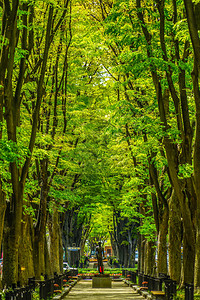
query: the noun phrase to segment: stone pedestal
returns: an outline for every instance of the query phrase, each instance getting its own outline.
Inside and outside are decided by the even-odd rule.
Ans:
[[[101,275],[102,276],[96,276],[92,278],[92,288],[111,288],[112,286],[112,281],[110,277],[109,276],[105,276]]]

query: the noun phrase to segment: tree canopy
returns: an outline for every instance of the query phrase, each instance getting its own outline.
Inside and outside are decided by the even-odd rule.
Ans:
[[[101,0],[95,1],[65,0],[53,1],[1,0],[0,5],[0,165],[0,243],[3,248],[3,284],[10,285],[19,281],[26,282],[31,275],[39,278],[41,273],[51,274],[62,271],[63,250],[75,243],[83,253],[85,242],[110,239],[115,256],[123,266],[134,266],[136,246],[139,252],[138,270],[150,275],[157,266],[157,272],[169,273],[171,278],[181,283],[195,283],[195,288],[200,286],[199,260],[200,254],[200,188],[199,184],[200,166],[200,96],[199,83],[200,49],[198,12],[200,1],[184,0],[128,0]],[[25,248],[19,251],[21,242]],[[157,252],[157,261],[155,261],[155,247]],[[183,261],[180,255],[183,247]]]

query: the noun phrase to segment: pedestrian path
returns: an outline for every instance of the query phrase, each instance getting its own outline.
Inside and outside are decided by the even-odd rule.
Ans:
[[[119,300],[130,300],[128,299],[136,300],[140,300],[144,299],[144,298],[135,292],[132,288],[127,286],[123,281],[113,281],[112,284],[112,288],[92,288],[92,280],[90,279],[91,280],[85,279],[87,280],[82,280],[77,283],[77,284],[64,299],[65,300],[104,300],[108,299]]]

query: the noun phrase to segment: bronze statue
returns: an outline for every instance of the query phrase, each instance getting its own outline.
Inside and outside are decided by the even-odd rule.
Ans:
[[[96,248],[96,255],[98,263],[98,270],[100,274],[103,274],[104,271],[103,266],[103,262],[104,250],[102,246],[101,248],[101,242],[98,242],[98,246]]]

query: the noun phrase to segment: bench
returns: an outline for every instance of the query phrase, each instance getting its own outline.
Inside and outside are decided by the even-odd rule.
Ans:
[[[165,299],[165,292],[161,291],[151,291],[152,297],[152,299],[161,300]]]
[[[148,287],[143,286],[139,288],[141,291],[144,290],[148,290]]]

